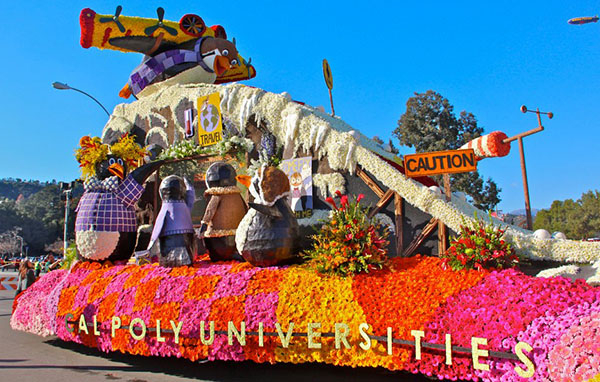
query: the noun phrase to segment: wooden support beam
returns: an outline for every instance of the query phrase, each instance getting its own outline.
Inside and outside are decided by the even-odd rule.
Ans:
[[[446,252],[448,248],[447,249],[448,239],[448,229],[446,225],[440,221],[438,227],[438,256],[440,256]],[[450,174],[443,174],[444,188],[446,201],[451,201],[451,189]]]
[[[383,197],[385,193],[376,183],[362,168],[358,167],[357,166],[356,172],[357,176],[372,189],[375,194],[380,198],[382,198]]]
[[[405,254],[407,257],[412,255],[418,248],[423,242],[433,231],[439,224],[439,220],[433,217],[429,222],[423,229],[421,233],[416,237],[408,247],[405,252]]]
[[[446,226],[441,220],[438,224],[438,256],[440,256],[445,253],[446,253],[447,249],[448,230]]]
[[[404,204],[404,200],[398,193],[394,193],[395,218],[396,240],[396,252],[397,256],[404,256],[403,233],[403,224]]]
[[[388,204],[394,195],[394,192],[390,189],[388,189],[385,193],[371,210],[368,214],[368,217],[371,218],[375,215],[383,208]]]

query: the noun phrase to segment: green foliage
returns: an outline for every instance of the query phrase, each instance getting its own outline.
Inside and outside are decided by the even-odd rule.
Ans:
[[[493,180],[489,178],[484,182],[478,171],[473,172],[456,174],[451,174],[451,181],[452,189],[467,193],[471,198],[474,206],[484,211],[492,211],[501,200],[499,196],[500,189]],[[438,177],[435,179],[441,184],[444,182]]]
[[[477,124],[476,116],[463,110],[458,117],[454,114],[454,108],[446,98],[434,91],[429,90],[424,93],[415,93],[415,96],[408,99],[406,112],[400,117],[397,128],[392,132],[399,140],[401,144],[410,147],[415,147],[417,153],[457,149],[466,143],[482,135],[484,129]],[[500,201],[499,193],[501,191],[493,180],[489,179],[484,183],[478,172],[470,173],[455,174],[451,176],[453,190],[464,192],[471,197],[474,205],[478,208],[485,210],[492,210]],[[441,176],[435,176],[437,183],[442,184]]]
[[[582,194],[581,198],[576,201],[569,199],[562,201],[555,200],[549,209],[540,210],[537,214],[534,223],[534,229],[545,229],[551,232],[558,231],[563,232],[569,239],[582,239],[600,236],[600,191],[596,190]]]
[[[0,199],[5,198],[16,200],[20,194],[26,198],[34,194],[50,184],[56,184],[55,180],[53,183],[47,182],[41,182],[32,180],[28,181],[24,181],[19,179],[6,178],[8,179],[0,179]]]
[[[73,264],[78,258],[78,254],[77,250],[76,245],[75,243],[71,243],[67,248],[66,252],[62,261],[61,266],[62,269],[70,269]]]
[[[57,183],[44,183],[42,188],[37,192],[19,201],[5,199],[0,201],[0,233],[7,232],[15,227],[19,227],[19,235],[23,237],[24,246],[29,246],[28,254],[34,256],[43,254],[45,246],[63,237],[64,212],[65,203],[61,198],[61,192]],[[69,238],[73,238],[75,215],[75,209],[82,192],[82,187],[78,186],[73,192],[70,205],[68,228]],[[27,186],[16,182],[15,190],[34,189],[39,182],[33,182],[34,186]],[[4,181],[4,185],[14,183],[11,181]]]
[[[373,218],[367,218],[367,209],[360,206],[360,201],[364,195],[360,195],[353,201],[349,201],[347,196],[342,196],[338,193],[341,197],[339,208],[331,197],[326,200],[334,206],[330,219],[323,225],[318,233],[312,237],[314,241],[313,248],[304,252],[303,257],[309,260],[309,266],[321,273],[335,274],[343,277],[360,272],[366,272],[375,267],[381,268],[386,256],[387,237],[390,232]]]
[[[459,236],[451,238],[450,246],[447,252],[441,255],[443,268],[450,267],[454,270],[469,269],[475,269],[479,270],[488,269],[502,269],[517,266],[521,260],[512,246],[504,241],[504,230],[492,224],[488,224],[475,216],[476,220],[475,223],[469,224],[464,221],[460,228]]]

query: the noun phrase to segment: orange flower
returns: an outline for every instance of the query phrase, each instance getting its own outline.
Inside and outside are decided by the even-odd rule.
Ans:
[[[57,315],[61,317],[69,313],[72,313],[72,309],[74,304],[75,297],[77,294],[79,288],[78,286],[74,286],[62,290],[59,302],[58,308]]]
[[[172,269],[169,275],[172,277],[185,276],[189,277],[194,276],[195,272],[196,274],[196,269],[192,267],[184,266],[180,266],[182,267],[178,267],[172,268]]]
[[[285,273],[283,269],[267,269],[265,270],[260,270],[249,280],[246,295],[252,295],[258,293],[266,293],[277,292],[279,289]]]
[[[157,290],[161,280],[160,278],[154,278],[138,286],[136,292],[134,311],[138,311],[142,309],[148,305],[152,304]],[[131,280],[132,276],[127,281]]]
[[[119,297],[119,292],[114,292],[116,293],[112,293],[101,300],[98,309],[98,316],[97,318],[98,322],[102,322],[111,320],[114,314],[117,301]]]
[[[212,297],[216,285],[221,278],[221,276],[204,276],[200,277],[196,277],[190,280],[189,284],[184,296],[184,300],[194,300],[207,299]]]
[[[239,328],[240,321],[244,321],[245,317],[245,309],[244,304],[245,296],[241,295],[242,296],[231,296],[218,299],[212,303],[209,319],[215,321],[215,330],[227,330],[228,325],[228,321],[232,321]]]
[[[154,305],[151,315],[150,324],[151,326],[155,326],[156,320],[161,320],[163,327],[170,327],[169,321],[172,320],[176,322],[178,321],[179,314],[180,308],[180,304],[175,302],[159,304]],[[186,324],[191,324],[190,322]]]

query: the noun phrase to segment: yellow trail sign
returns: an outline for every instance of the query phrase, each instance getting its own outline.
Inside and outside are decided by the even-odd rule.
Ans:
[[[405,175],[411,177],[468,172],[477,171],[477,163],[473,149],[465,149],[463,150],[457,150],[441,151],[406,155],[404,159]]]
[[[332,76],[331,69],[326,59],[323,59],[323,72],[325,81],[328,88],[330,91],[333,87],[333,81]]]

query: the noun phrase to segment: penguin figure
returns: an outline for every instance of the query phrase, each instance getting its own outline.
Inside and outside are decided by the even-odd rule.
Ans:
[[[201,233],[206,248],[212,261],[243,260],[236,251],[235,236],[237,227],[247,211],[247,206],[241,195],[241,191],[236,185],[236,171],[232,166],[224,162],[215,162],[208,169],[206,173],[206,181],[207,189],[204,196],[210,197],[202,220]]]
[[[146,56],[141,64],[132,72],[128,83],[120,95],[125,98],[132,94],[142,97],[157,91],[155,84],[161,83],[161,87],[174,84],[201,83],[215,83],[216,79],[229,69],[240,64],[238,53],[235,43],[222,38],[206,36],[180,44],[176,48],[160,52],[156,52],[151,56]]]
[[[162,161],[153,162],[140,167],[128,174],[128,161],[109,149],[108,145],[101,145],[99,138],[85,137],[81,139],[82,149],[77,155],[83,167],[92,172],[93,176],[89,176],[84,182],[84,192],[76,209],[75,235],[77,248],[81,257],[87,260],[111,260],[128,260],[133,253],[137,237],[135,207],[144,190],[143,183],[162,163]],[[104,159],[94,164],[85,161],[85,154],[80,153],[91,149],[98,153],[107,153]],[[126,137],[120,141],[137,145]],[[141,147],[135,146],[142,152]]]
[[[160,248],[159,265],[166,267],[174,267],[192,264],[195,251],[195,241],[191,213],[195,200],[195,192],[193,186],[184,178],[172,175],[163,179],[159,189],[162,205],[153,229],[148,250],[159,240]]]
[[[296,246],[299,235],[299,227],[295,217],[287,201],[290,191],[290,186],[288,178],[284,172],[278,168],[263,166],[252,179],[249,190],[254,199],[254,203],[249,203],[250,208],[237,229],[236,236],[236,244],[239,252],[245,260],[253,265],[262,267],[286,264],[294,262],[300,259],[295,252]]]

